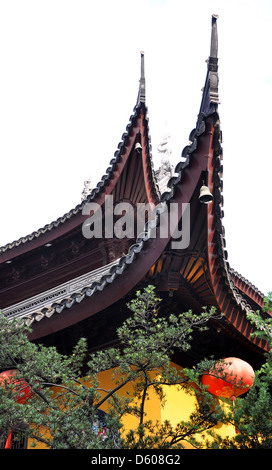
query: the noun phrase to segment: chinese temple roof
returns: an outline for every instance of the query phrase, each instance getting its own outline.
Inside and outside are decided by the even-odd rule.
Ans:
[[[81,218],[83,208],[86,203],[98,199],[102,193],[109,194],[109,189],[115,184],[116,174],[122,173],[122,162],[124,159],[124,153],[128,153],[127,148],[131,148],[141,137],[134,135],[136,123],[140,116],[143,122],[142,129],[145,148],[145,166],[144,170],[146,174],[147,184],[147,189],[150,193],[148,199],[158,203],[160,196],[160,191],[155,176],[151,152],[147,112],[148,112],[145,102],[144,52],[141,52],[141,74],[139,90],[136,105],[126,127],[126,131],[122,134],[122,139],[119,143],[113,157],[110,161],[109,165],[101,179],[97,184],[82,202],[58,219],[31,233],[19,239],[0,247],[0,262],[6,262],[23,253],[33,249],[33,245],[37,246],[48,243],[58,235],[54,230],[62,227],[62,232],[68,231],[73,227],[77,225],[81,225],[84,219]],[[68,221],[74,220],[68,226]],[[41,241],[37,241],[40,237]]]
[[[2,268],[2,279],[8,279],[0,292],[0,303],[6,316],[23,316],[33,329],[31,339],[50,338],[48,342],[59,341],[63,332],[67,337],[89,331],[92,347],[110,344],[114,327],[122,318],[120,313],[135,290],[147,283],[153,283],[163,298],[165,311],[175,308],[190,308],[199,312],[203,306],[215,306],[224,316],[213,323],[210,334],[209,347],[217,341],[219,354],[226,348],[243,347],[246,354],[261,356],[266,349],[266,342],[251,337],[252,329],[245,314],[250,310],[261,308],[263,304],[263,294],[229,266],[223,223],[223,210],[222,179],[223,171],[220,121],[218,111],[218,92],[217,17],[213,14],[212,23],[210,55],[207,64],[207,74],[196,126],[189,135],[189,143],[182,151],[181,158],[168,182],[168,189],[161,195],[153,167],[145,95],[144,54],[141,52],[141,73],[139,91],[135,108],[114,157],[101,180],[83,202],[62,217],[31,234],[5,246],[0,249],[0,260]],[[114,202],[129,201],[135,205],[139,203],[165,204],[168,208],[172,203],[178,206],[178,221],[181,226],[184,216],[183,205],[190,203],[190,241],[180,249],[173,249],[173,233],[168,231],[166,237],[154,236],[154,230],[158,234],[162,225],[161,218],[158,214],[151,224],[146,224],[142,233],[127,240],[83,240],[81,229],[88,216],[83,213],[87,203],[94,202],[102,207],[108,195],[112,195]],[[199,199],[199,192],[204,181],[214,197],[210,204],[202,204]],[[98,343],[93,339],[99,335],[102,340]],[[227,339],[221,342],[222,335]]]

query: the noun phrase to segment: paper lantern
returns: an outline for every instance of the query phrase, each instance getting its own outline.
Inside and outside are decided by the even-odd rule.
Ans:
[[[15,399],[18,403],[24,403],[31,395],[31,389],[27,382],[22,378],[18,378],[18,373],[15,369],[11,369],[0,373],[0,386],[4,388],[6,383],[8,385],[13,385],[13,391],[16,392]],[[16,379],[15,375],[17,375]]]
[[[222,360],[214,365],[207,373],[203,374],[202,379],[203,385],[208,386],[207,390],[212,394],[219,397],[229,398],[234,402],[237,396],[240,396],[250,389],[254,383],[255,375],[253,368],[246,362],[240,359],[233,357],[229,357]]]

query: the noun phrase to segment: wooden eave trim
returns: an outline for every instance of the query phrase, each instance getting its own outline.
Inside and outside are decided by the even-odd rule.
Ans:
[[[142,161],[144,177],[145,188],[148,200],[149,203],[153,203],[155,205],[159,203],[159,195],[157,187],[156,189],[156,184],[153,172],[153,168],[151,166],[152,162],[149,151],[149,145],[148,130],[146,114],[146,108],[144,108],[144,112],[143,110],[140,117],[140,129],[142,145]]]
[[[224,314],[225,319],[240,333],[248,340],[262,350],[267,352],[267,342],[250,336],[254,329],[246,317],[246,313],[250,308],[242,297],[235,290],[227,262],[227,255],[225,248],[222,221],[222,212],[221,207],[223,199],[221,193],[221,178],[218,178],[218,168],[221,168],[221,154],[219,151],[220,145],[218,139],[220,132],[219,121],[214,118],[211,122],[212,136],[210,143],[207,171],[208,177],[208,186],[214,197],[213,201],[207,205],[207,246],[208,262],[214,295],[220,311]]]
[[[233,271],[231,273],[233,282],[236,288],[253,301],[259,308],[263,308],[264,304],[264,295],[248,281],[240,276],[239,274]]]

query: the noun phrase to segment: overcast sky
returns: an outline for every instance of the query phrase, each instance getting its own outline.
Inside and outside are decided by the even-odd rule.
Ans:
[[[26,235],[53,221],[80,203],[84,180],[90,178],[95,187],[109,165],[136,103],[140,73],[140,51],[145,51],[146,90],[153,158],[156,168],[161,160],[156,149],[167,129],[172,135],[173,163],[177,163],[191,131],[195,126],[206,74],[206,60],[209,54],[211,23],[211,14],[218,13],[219,55],[219,111],[223,135],[224,165],[224,224],[230,265],[266,294],[272,288],[271,269],[271,190],[272,153],[270,148],[272,95],[272,2],[268,0],[136,0],[45,0],[0,0],[0,148],[1,162],[0,207],[1,219],[0,246]]]

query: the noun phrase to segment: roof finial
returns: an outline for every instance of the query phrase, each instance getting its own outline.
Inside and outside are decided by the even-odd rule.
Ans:
[[[218,15],[214,14],[212,16],[212,22],[211,41],[210,54],[210,58],[216,58],[217,60],[218,54],[218,40],[217,25],[217,21]]]
[[[214,14],[212,16],[211,46],[210,44],[210,56],[208,62],[209,79],[210,93],[210,101],[215,103],[219,103],[218,90],[219,77],[218,76],[218,40],[217,25],[217,21],[218,15]]]
[[[203,91],[202,98],[199,115],[204,114],[208,115],[219,103],[218,86],[219,82],[218,67],[218,44],[217,25],[217,21],[218,15],[213,14],[212,17],[211,40],[210,47],[210,55],[206,62],[207,62],[207,74],[205,84]]]
[[[144,60],[144,53],[142,50],[141,55],[141,72],[140,83],[139,87],[138,100],[137,104],[139,105],[141,103],[145,103],[145,79]]]

